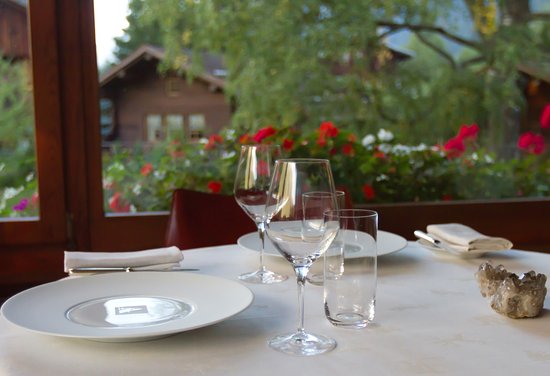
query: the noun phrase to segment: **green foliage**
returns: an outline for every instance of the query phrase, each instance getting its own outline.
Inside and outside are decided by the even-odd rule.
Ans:
[[[155,21],[148,23],[141,22],[143,15],[146,11],[147,4],[140,0],[130,0],[128,7],[129,13],[127,17],[128,25],[123,36],[114,38],[115,44],[114,56],[119,61],[125,58],[144,43],[160,45],[162,44],[161,32],[161,24],[159,21]]]
[[[144,4],[138,21],[150,23],[162,21],[162,39],[169,55],[164,67],[173,67],[189,59],[186,48],[222,53],[228,69],[226,94],[234,98],[237,108],[232,120],[234,129],[255,129],[267,123],[312,130],[323,120],[332,119],[346,129],[364,133],[386,128],[412,142],[438,142],[450,136],[457,122],[475,122],[491,130],[485,133],[483,143],[492,151],[501,152],[512,136],[517,136],[517,130],[509,131],[511,121],[517,123],[517,113],[524,105],[521,90],[517,85],[517,63],[528,61],[536,63],[548,58],[548,21],[533,20],[530,13],[501,17],[511,7],[509,1],[405,0],[394,1],[366,0],[323,1],[255,0],[232,2],[220,0],[185,1],[175,0],[142,0]],[[384,36],[403,30],[409,30],[413,36],[409,45],[415,54],[406,62],[396,62],[389,58]],[[335,68],[343,68],[342,74],[335,74]],[[201,61],[194,59],[195,70]]]
[[[0,78],[1,82],[0,89],[0,197],[5,187],[17,186],[23,183],[23,179],[33,172],[35,167],[34,122],[32,96],[30,81],[28,77],[28,67],[26,63],[16,63],[0,57]]]
[[[232,194],[234,178],[241,144],[253,143],[259,140],[263,143],[276,143],[282,145],[286,157],[302,157],[325,158],[330,160],[336,184],[347,189],[356,204],[375,203],[528,197],[547,197],[550,193],[550,183],[547,177],[550,172],[550,161],[546,155],[526,155],[512,160],[496,160],[494,154],[478,147],[476,143],[469,143],[468,150],[459,156],[452,156],[440,146],[429,146],[422,144],[411,146],[398,143],[391,132],[381,130],[375,135],[367,135],[361,143],[353,133],[335,127],[330,123],[326,122],[312,132],[302,132],[293,128],[263,128],[255,135],[239,134],[231,130],[196,144],[183,144],[176,142],[159,143],[151,152],[145,152],[142,148],[105,155],[105,206],[114,212],[167,210],[172,190],[180,187],[201,191],[218,193],[209,185],[214,182],[221,184],[220,193]],[[271,130],[270,135],[258,138],[266,129]]]

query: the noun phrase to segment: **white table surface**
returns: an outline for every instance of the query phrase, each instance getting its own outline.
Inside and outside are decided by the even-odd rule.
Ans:
[[[485,260],[501,263],[510,271],[519,273],[533,269],[550,277],[550,255],[519,251],[490,254],[481,259],[465,260],[436,256],[412,242],[404,250],[380,258],[376,316],[374,323],[363,330],[335,328],[325,319],[322,308],[322,287],[306,285],[306,329],[335,338],[339,344],[335,350],[327,354],[311,357],[295,357],[282,354],[269,348],[266,341],[271,336],[295,329],[297,319],[297,296],[295,279],[291,268],[281,257],[265,257],[270,268],[290,274],[289,281],[274,285],[247,285],[255,294],[254,302],[247,310],[221,323],[153,341],[130,343],[106,343],[56,337],[29,332],[0,318],[0,375],[277,375],[292,374],[315,375],[518,375],[550,374],[550,297],[546,298],[544,311],[539,318],[515,320],[499,315],[480,294],[474,275],[480,263]],[[200,268],[200,273],[220,276],[236,280],[236,275],[252,270],[257,264],[257,253],[233,245],[185,251],[185,267]]]

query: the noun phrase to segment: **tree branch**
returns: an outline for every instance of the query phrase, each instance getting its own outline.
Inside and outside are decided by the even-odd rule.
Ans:
[[[464,67],[485,61],[485,58],[481,56],[479,56],[466,60],[460,64],[462,65],[460,66]]]
[[[415,35],[417,36],[419,40],[429,47],[448,61],[453,69],[456,69],[457,66],[455,61],[451,55],[446,51],[442,48],[441,48],[431,41],[422,35],[422,33],[420,32],[414,31]]]
[[[441,27],[429,25],[422,25],[410,24],[406,23],[402,24],[386,21],[378,21],[377,24],[382,27],[387,27],[393,30],[407,29],[414,32],[418,32],[425,31],[437,33],[445,37],[458,43],[472,48],[477,50],[481,50],[480,44],[474,41],[463,38],[457,35],[451,33]]]

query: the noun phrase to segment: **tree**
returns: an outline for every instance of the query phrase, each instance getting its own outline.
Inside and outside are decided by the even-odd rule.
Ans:
[[[129,13],[127,17],[128,27],[124,31],[124,35],[121,37],[117,37],[114,39],[115,43],[115,48],[114,55],[118,61],[122,60],[144,43],[156,45],[161,45],[162,41],[161,24],[159,20],[153,20],[150,22],[142,22],[142,19],[147,11],[147,4],[141,0],[131,0],[128,5],[129,9]]]
[[[506,124],[524,103],[518,83],[518,63],[527,61],[536,63],[548,58],[545,54],[548,49],[550,15],[532,12],[527,0],[403,0],[390,2],[381,0],[347,1],[313,0],[302,1],[276,0],[262,0],[231,2],[220,0],[182,1],[177,0],[143,0],[142,21],[151,24],[162,21],[163,43],[168,53],[167,67],[189,59],[184,50],[189,47],[223,54],[228,71],[226,91],[237,103],[232,126],[239,128],[255,128],[267,124],[311,128],[328,119],[362,134],[386,127],[412,140],[421,138],[428,142],[437,142],[449,137],[460,123],[476,122],[486,129],[484,133],[495,149],[504,142]],[[413,56],[408,62],[396,64],[386,43],[388,37],[405,30],[414,36],[419,54],[428,49],[438,60],[423,70]],[[335,74],[335,69],[344,67],[344,74]],[[194,60],[193,65],[200,65],[200,61]]]

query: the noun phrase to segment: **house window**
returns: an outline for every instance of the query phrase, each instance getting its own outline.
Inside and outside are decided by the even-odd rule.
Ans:
[[[159,141],[163,139],[162,118],[161,114],[148,114],[146,117],[146,141],[153,143]]]
[[[112,134],[114,126],[114,114],[113,103],[111,99],[105,98],[100,98],[100,121],[101,133],[102,137],[106,137]]]
[[[167,96],[171,97],[175,97],[180,96],[181,92],[181,79],[177,77],[170,77],[172,78],[167,78],[165,81],[165,91]]]
[[[185,137],[184,128],[184,120],[182,115],[178,114],[168,114],[165,118],[167,140],[178,140],[182,141]]]
[[[189,115],[189,126],[190,138],[193,139],[199,139],[203,136],[206,129],[206,123],[204,114],[193,114]]]

